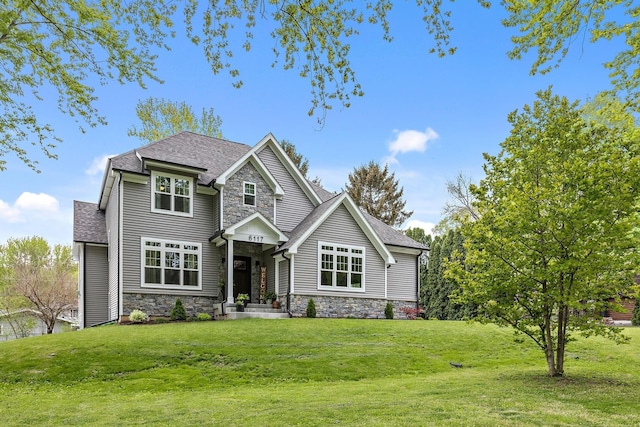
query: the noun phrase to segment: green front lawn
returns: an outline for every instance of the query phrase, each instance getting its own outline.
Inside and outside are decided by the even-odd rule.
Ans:
[[[509,329],[460,322],[309,319],[266,320],[249,320],[131,326],[107,326],[82,331],[0,343],[0,418],[2,425],[213,425],[294,426],[358,425],[377,426],[404,425],[594,425],[640,425],[640,328],[628,328],[631,344],[618,346],[598,338],[569,343],[566,379],[548,379],[543,354],[527,341],[518,345]],[[450,362],[463,364],[462,368],[451,367]]]

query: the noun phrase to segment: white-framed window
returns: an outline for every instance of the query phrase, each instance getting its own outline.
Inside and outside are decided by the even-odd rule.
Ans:
[[[189,177],[175,175],[153,171],[151,177],[152,186],[151,197],[151,210],[154,212],[170,213],[183,216],[192,216],[193,198],[193,179]]]
[[[141,241],[141,257],[142,261],[141,282],[141,287],[152,287],[178,289],[202,289],[201,244],[143,237]]]
[[[364,272],[365,258],[365,248],[363,247],[329,243],[325,242],[318,242],[318,270],[319,274],[318,283],[318,289],[326,289],[364,292],[365,288]]]
[[[249,182],[243,182],[243,193],[244,205],[256,206],[256,184]]]

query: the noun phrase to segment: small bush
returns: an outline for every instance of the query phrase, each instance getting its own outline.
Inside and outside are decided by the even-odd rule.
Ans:
[[[169,323],[169,320],[165,318],[161,317],[160,318],[156,318],[154,321],[154,323],[159,324],[164,324]]]
[[[179,297],[176,301],[174,308],[172,309],[170,314],[171,320],[185,320],[187,319],[187,315],[183,305]]]
[[[640,326],[640,300],[636,300],[636,301],[632,316],[632,325],[636,326]]]
[[[149,320],[149,316],[144,312],[140,310],[136,309],[129,314],[129,320],[133,323],[145,323]]]
[[[384,312],[386,320],[387,319],[393,319],[394,317],[393,306],[390,302],[386,304]]]
[[[209,321],[213,318],[207,313],[200,313],[196,316],[196,320],[199,321]]]
[[[308,303],[306,309],[306,317],[309,318],[315,318],[316,316],[316,309],[314,300],[311,298]]]

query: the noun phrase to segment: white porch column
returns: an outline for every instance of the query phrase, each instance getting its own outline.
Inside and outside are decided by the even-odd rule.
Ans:
[[[227,277],[226,281],[227,285],[226,287],[227,291],[227,301],[230,305],[234,303],[233,292],[233,288],[234,284],[233,279],[233,269],[234,265],[233,260],[233,252],[234,254],[233,245],[233,240],[227,240],[227,252],[226,256],[227,262]]]

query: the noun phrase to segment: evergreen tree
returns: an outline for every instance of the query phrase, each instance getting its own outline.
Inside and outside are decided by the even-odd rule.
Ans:
[[[404,223],[414,212],[403,210],[406,203],[403,199],[403,189],[395,178],[395,173],[389,173],[387,164],[383,168],[372,160],[369,164],[358,167],[347,177],[349,181],[346,185],[346,191],[359,207],[371,215],[393,227],[397,227]]]
[[[279,142],[281,146],[287,155],[293,162],[298,168],[304,177],[308,179],[308,170],[309,166],[308,161],[302,154],[298,153],[294,144],[287,140],[284,139]]]

